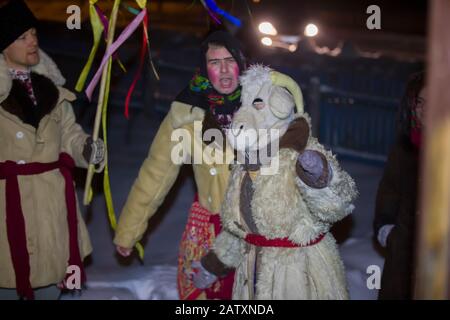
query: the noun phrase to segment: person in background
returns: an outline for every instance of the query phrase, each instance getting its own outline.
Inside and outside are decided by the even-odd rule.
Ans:
[[[396,142],[389,155],[383,175],[377,191],[374,225],[374,233],[379,243],[386,248],[386,255],[379,294],[379,299],[411,299],[413,291],[414,271],[415,232],[417,215],[417,201],[419,181],[419,154],[423,147],[422,143],[424,112],[426,112],[426,96],[425,73],[421,72],[412,75],[407,85],[398,115],[398,134]]]

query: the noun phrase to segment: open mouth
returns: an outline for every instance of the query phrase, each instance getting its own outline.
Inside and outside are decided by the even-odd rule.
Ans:
[[[221,80],[220,78],[220,83],[223,88],[229,88],[231,87],[233,82],[231,78],[222,78]]]

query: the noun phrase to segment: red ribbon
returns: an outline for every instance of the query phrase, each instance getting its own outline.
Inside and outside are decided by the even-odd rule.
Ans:
[[[54,170],[59,169],[65,180],[65,197],[67,209],[67,216],[69,235],[69,243],[70,255],[68,263],[79,267],[81,272],[81,283],[85,282],[86,278],[78,246],[78,231],[77,214],[75,192],[72,175],[72,171],[75,166],[74,160],[66,153],[61,153],[57,161],[49,163],[41,163],[35,162],[27,164],[18,164],[13,161],[0,162],[0,179],[6,179],[6,185],[5,197],[6,201],[6,218],[7,234],[11,256],[16,278],[16,290],[19,296],[24,297],[30,300],[34,299],[34,294],[29,280],[30,272],[29,253],[27,247],[27,238],[26,234],[25,221],[21,205],[20,192],[18,180],[18,176],[29,175],[35,175]]]
[[[136,84],[139,79],[142,72],[143,67],[145,58],[145,55],[148,48],[148,42],[147,44],[148,34],[147,26],[148,24],[148,11],[146,11],[146,13],[143,19],[143,33],[141,50],[140,55],[140,60],[138,69],[135,75],[132,83],[128,91],[125,103],[125,109],[124,113],[126,118],[128,119],[129,117],[129,106],[132,94],[135,88]]]
[[[325,234],[321,234],[316,238],[312,240],[308,243],[303,245],[299,244],[293,242],[287,238],[282,238],[268,239],[262,235],[254,234],[246,234],[245,241],[250,244],[261,247],[282,247],[291,248],[304,247],[314,245],[321,241],[324,238]]]

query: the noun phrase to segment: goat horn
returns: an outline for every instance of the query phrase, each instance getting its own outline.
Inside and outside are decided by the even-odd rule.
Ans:
[[[272,84],[283,87],[287,89],[293,96],[296,106],[298,114],[302,114],[304,110],[303,96],[300,88],[296,82],[290,77],[286,75],[276,71],[272,70],[270,73]]]

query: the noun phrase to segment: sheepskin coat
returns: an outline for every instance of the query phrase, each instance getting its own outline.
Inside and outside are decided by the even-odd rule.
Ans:
[[[200,108],[176,101],[174,101],[169,112],[161,124],[150,148],[148,156],[143,163],[120,216],[114,240],[114,244],[129,248],[139,241],[147,228],[149,219],[153,216],[166,197],[169,193],[179,174],[180,169],[183,163],[188,163],[192,164],[200,205],[211,212],[219,212],[227,186],[230,173],[230,164],[234,159],[231,147],[227,146],[224,150],[215,145],[210,147],[215,151],[214,157],[204,151],[206,146],[202,138],[202,132],[204,124],[205,112]],[[186,137],[183,141],[183,146],[186,153],[186,161],[182,163],[175,163],[172,159],[172,153],[181,145],[176,136],[176,132],[184,132]],[[230,162],[219,162],[215,159],[225,160],[230,158]],[[199,163],[195,163],[195,158],[200,159]]]
[[[286,237],[296,244],[305,245],[322,234],[326,234],[318,244],[298,248],[256,247],[247,243],[244,239],[248,233],[253,233],[244,219],[240,205],[241,185],[246,173],[242,166],[237,165],[233,168],[222,210],[222,220],[224,229],[215,242],[214,251],[220,261],[229,267],[236,268],[236,273],[232,299],[348,299],[344,268],[335,240],[329,230],[333,223],[343,218],[353,210],[352,202],[357,194],[355,183],[349,175],[341,169],[334,156],[312,137],[308,137],[306,149],[315,150],[324,155],[332,170],[332,177],[326,188],[316,189],[305,184],[296,173],[296,167],[299,151],[289,148],[281,148],[278,154],[279,168],[275,175],[257,175],[253,182],[254,193],[251,202],[252,218],[259,234],[269,239]]]
[[[75,116],[70,102],[75,99],[75,95],[62,87],[65,81],[54,62],[44,52],[40,51],[41,62],[31,70],[34,93],[38,102],[38,107],[41,111],[37,119],[37,128],[27,122],[24,109],[30,107],[31,102],[24,88],[11,79],[4,57],[0,53],[0,162],[10,160],[20,163],[40,162],[45,163],[57,161],[60,153],[65,152],[71,155],[77,166],[84,167],[88,165],[82,154],[85,141],[88,136],[75,121]],[[35,288],[58,283],[64,279],[69,257],[69,239],[65,193],[65,181],[59,170],[53,170],[38,175],[20,176],[18,178],[21,195],[21,205],[24,215],[31,272],[30,277],[31,286]],[[11,258],[6,226],[6,217],[5,180],[0,180],[0,288],[16,288],[15,274]],[[87,256],[92,250],[87,230],[83,218],[78,210],[78,237],[81,258]]]

